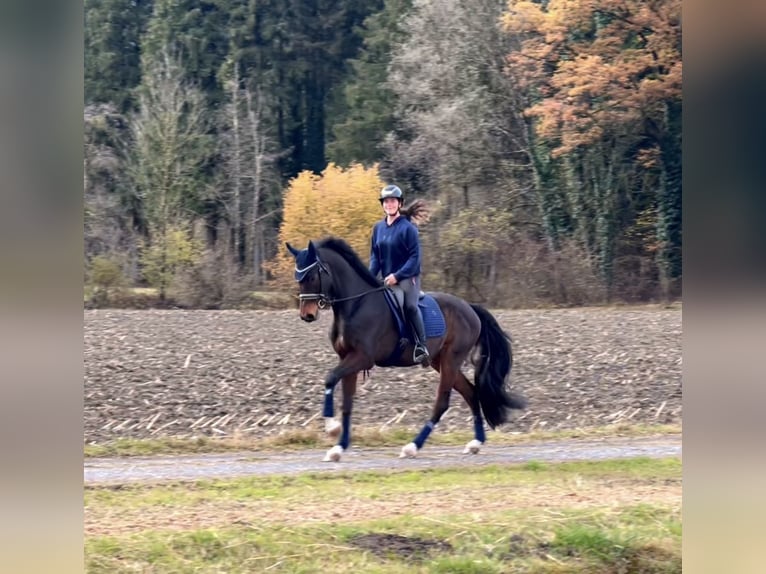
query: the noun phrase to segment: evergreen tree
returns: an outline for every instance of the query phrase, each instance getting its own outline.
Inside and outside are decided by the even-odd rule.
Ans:
[[[84,92],[86,104],[101,103],[112,103],[118,112],[124,113],[134,110],[136,105],[135,88],[139,85],[141,78],[140,58],[141,48],[141,37],[145,30],[152,12],[153,0],[85,0],[84,7],[85,23],[84,28]]]
[[[364,20],[363,47],[359,56],[350,62],[353,71],[343,89],[343,95],[339,104],[338,119],[332,128],[333,140],[328,145],[328,155],[332,161],[344,165],[354,162],[370,164],[380,160],[383,153],[381,146],[385,137],[394,127],[395,95],[387,84],[389,65],[393,48],[405,38],[399,24],[401,19],[411,7],[413,0],[385,0],[383,9]]]
[[[153,12],[145,33],[141,40],[141,52],[144,57],[156,58],[168,46],[172,46],[185,79],[197,85],[208,101],[207,105],[214,109],[219,105],[223,95],[223,88],[217,77],[217,73],[226,57],[228,49],[228,15],[223,9],[222,3],[217,1],[181,0],[154,0]]]
[[[274,12],[272,39],[276,66],[280,66],[277,76],[277,91],[279,102],[279,136],[282,147],[291,150],[290,156],[283,161],[283,175],[288,178],[305,169],[318,173],[325,169],[327,136],[336,120],[331,114],[329,103],[336,97],[333,92],[345,80],[349,69],[348,60],[356,56],[361,45],[360,26],[366,17],[380,7],[380,0],[351,1],[311,0],[290,0],[281,3],[281,9]]]

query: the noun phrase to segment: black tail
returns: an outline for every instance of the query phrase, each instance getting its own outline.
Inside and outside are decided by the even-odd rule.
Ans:
[[[507,390],[505,386],[506,379],[510,373],[513,361],[510,336],[505,333],[490,312],[481,306],[473,304],[471,306],[480,318],[481,322],[481,330],[478,343],[481,351],[481,357],[475,368],[475,383],[481,408],[488,425],[493,428],[508,421],[508,409],[525,409],[526,401],[522,396]]]

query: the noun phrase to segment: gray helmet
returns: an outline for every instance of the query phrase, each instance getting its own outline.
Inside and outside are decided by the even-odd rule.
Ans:
[[[384,199],[391,197],[399,199],[400,203],[403,202],[403,194],[401,190],[398,186],[394,185],[387,185],[381,190],[380,195],[380,202],[382,203]]]

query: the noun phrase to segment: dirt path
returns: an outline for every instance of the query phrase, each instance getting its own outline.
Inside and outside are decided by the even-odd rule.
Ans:
[[[313,450],[281,454],[249,453],[115,459],[89,459],[85,461],[84,476],[86,485],[105,484],[125,484],[141,482],[213,479],[275,474],[294,474],[308,472],[342,472],[372,470],[398,470],[458,466],[515,463],[532,461],[547,462],[612,459],[619,458],[681,456],[681,436],[675,435],[662,437],[622,438],[609,438],[598,440],[571,440],[511,446],[494,446],[487,444],[479,455],[463,455],[461,447],[425,447],[415,459],[398,459],[399,448],[351,448],[339,463],[322,462],[324,451]]]

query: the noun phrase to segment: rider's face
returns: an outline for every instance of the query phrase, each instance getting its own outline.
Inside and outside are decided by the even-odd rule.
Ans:
[[[399,210],[400,205],[398,198],[389,197],[384,199],[382,203],[384,211],[388,215],[395,215]]]

